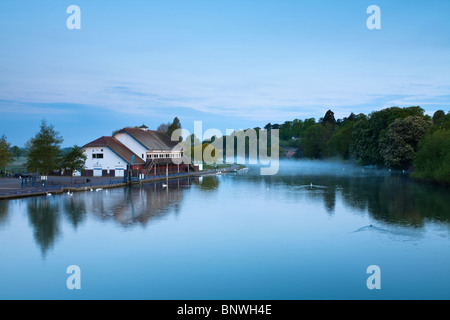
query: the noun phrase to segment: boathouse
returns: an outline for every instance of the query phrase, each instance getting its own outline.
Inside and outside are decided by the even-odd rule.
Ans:
[[[82,175],[87,176],[110,176],[121,177],[127,174],[127,170],[132,170],[131,175],[136,176],[143,174],[147,176],[154,175],[159,175],[167,173],[179,173],[198,170],[198,167],[194,167],[192,164],[188,165],[188,160],[183,154],[183,150],[175,147],[179,144],[171,140],[169,136],[162,132],[150,130],[144,125],[138,128],[124,128],[113,133],[112,137],[102,137],[87,144],[82,149],[87,157],[85,165],[85,169]]]

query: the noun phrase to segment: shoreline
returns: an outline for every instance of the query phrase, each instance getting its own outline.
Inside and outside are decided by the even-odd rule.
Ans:
[[[171,180],[189,177],[212,175],[218,175],[222,173],[238,172],[238,171],[243,169],[241,164],[235,164],[228,167],[217,170],[208,170],[179,174],[170,174],[167,176],[151,177],[141,180],[132,180],[128,182],[113,183],[107,184],[98,184],[86,186],[74,187],[66,186],[59,189],[33,192],[32,190],[28,193],[21,193],[2,195],[0,193],[0,200],[9,200],[41,196],[45,196],[49,193],[56,195],[64,194],[70,192],[84,192],[89,191],[92,189],[110,189],[138,185],[148,184],[160,181]],[[17,192],[19,189],[12,189]]]

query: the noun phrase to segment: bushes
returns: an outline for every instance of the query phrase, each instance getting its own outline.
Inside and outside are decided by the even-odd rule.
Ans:
[[[373,112],[367,117],[361,118],[354,126],[352,135],[351,154],[354,159],[365,165],[391,166],[390,160],[394,163],[396,167],[400,167],[405,166],[404,161],[399,159],[410,157],[414,148],[409,147],[403,148],[404,156],[399,150],[397,153],[398,160],[391,159],[386,162],[387,150],[390,142],[394,143],[398,146],[399,141],[392,130],[396,132],[409,131],[410,134],[413,131],[407,125],[397,122],[395,127],[389,126],[398,120],[407,118],[427,120],[423,109],[419,107],[410,107],[406,108],[390,107],[379,111]],[[406,136],[403,132],[401,136]]]
[[[414,161],[415,166],[415,170],[412,175],[415,178],[425,179],[443,183],[450,183],[450,131],[443,129],[438,129],[425,137],[419,144],[419,148]]]
[[[392,124],[389,125],[385,138],[381,142],[381,153],[385,165],[391,168],[400,169],[405,169],[411,166],[417,151],[419,142],[428,132],[431,126],[431,122],[423,119],[423,117],[415,116],[408,116],[408,117],[395,120]]]

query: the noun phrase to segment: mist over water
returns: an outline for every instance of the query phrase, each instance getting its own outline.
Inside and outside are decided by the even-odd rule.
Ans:
[[[290,176],[294,175],[299,176],[344,176],[353,177],[376,176],[382,176],[391,174],[393,172],[385,168],[380,169],[370,166],[362,166],[351,163],[347,161],[335,160],[320,160],[298,159],[272,159],[272,162],[268,165],[257,163],[259,164],[252,164],[258,161],[241,158],[237,158],[237,162],[246,166],[250,169],[250,173],[254,175],[260,175],[260,168],[266,168],[269,166],[274,166],[278,167],[278,172],[274,175],[279,176]],[[401,173],[406,174],[403,172],[396,172]]]
[[[291,194],[295,198],[302,196],[314,201],[321,199],[328,213],[334,214],[337,202],[342,201],[351,211],[367,211],[370,216],[384,223],[409,225],[418,227],[424,225],[428,219],[450,222],[450,197],[448,197],[448,188],[421,183],[413,181],[406,172],[360,166],[341,161],[301,160],[288,160],[284,159],[279,161],[279,170],[277,174],[272,176],[260,176],[258,165],[248,165],[249,171],[247,176],[242,177],[257,184],[263,183],[266,187],[266,191],[276,188],[283,188],[285,194],[279,194],[281,198]]]
[[[322,175],[329,176],[350,176],[354,177],[368,175],[384,175],[389,171],[372,168],[366,168],[346,162],[334,160],[333,161],[317,160],[307,160],[281,159],[279,162],[279,168],[278,175],[305,175],[318,176]]]

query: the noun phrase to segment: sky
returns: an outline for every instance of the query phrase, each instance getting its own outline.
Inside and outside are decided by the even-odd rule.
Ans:
[[[203,121],[203,130],[215,128],[225,133],[226,129],[244,129],[297,119],[320,118],[330,109],[341,119],[352,112],[365,114],[391,106],[407,107],[419,105],[432,115],[436,110],[450,111],[450,0],[421,1],[407,0],[385,1],[347,0],[343,1],[315,0],[191,0],[101,1],[95,0],[47,1],[1,0],[0,8],[0,135],[4,134],[12,145],[22,146],[37,133],[43,118],[64,137],[63,146],[82,145],[123,127],[146,124],[151,130],[178,117],[183,127],[193,132],[194,121]],[[81,30],[69,30],[65,22],[72,15],[66,12],[70,4],[80,7]],[[365,23],[371,14],[366,11],[371,4],[380,7],[381,29],[370,30]]]

